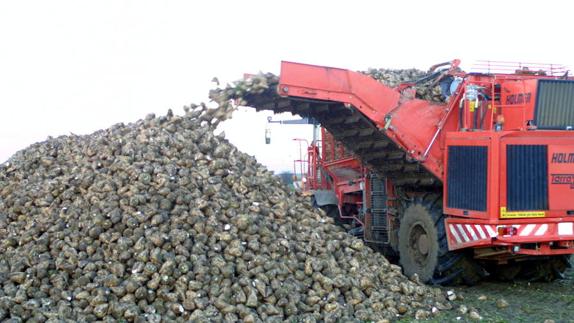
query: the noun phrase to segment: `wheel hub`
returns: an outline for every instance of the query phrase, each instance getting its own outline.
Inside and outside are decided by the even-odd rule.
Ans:
[[[425,265],[428,260],[430,249],[430,245],[429,236],[423,224],[419,222],[414,224],[410,231],[410,236],[409,241],[410,251],[414,261],[421,266],[425,266]]]
[[[429,250],[429,242],[428,237],[427,235],[423,233],[418,238],[418,248],[420,253],[424,255],[428,254]]]

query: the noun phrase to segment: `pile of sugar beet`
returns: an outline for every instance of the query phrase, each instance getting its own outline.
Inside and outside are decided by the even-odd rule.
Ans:
[[[363,72],[363,73],[372,77],[382,83],[388,86],[393,87],[405,82],[413,82],[422,78],[428,75],[428,73],[414,68],[408,69],[377,69],[371,68]],[[444,98],[441,91],[440,87],[431,80],[415,85],[414,88],[416,97],[422,99],[435,102],[444,102]]]
[[[257,93],[268,88],[270,76],[263,75],[211,92],[219,107],[208,109],[204,104],[185,107],[184,115],[149,116],[134,123],[117,125],[85,136],[62,136],[37,143],[17,153],[0,167],[0,320],[43,322],[121,321],[154,322],[165,320],[207,322],[316,322],[383,321],[406,317],[424,318],[451,307],[442,290],[419,283],[416,277],[407,278],[401,274],[401,269],[337,226],[319,210],[312,208],[308,199],[286,187],[253,157],[239,151],[225,139],[223,134],[214,135],[217,124],[231,115],[234,107],[229,99]]]

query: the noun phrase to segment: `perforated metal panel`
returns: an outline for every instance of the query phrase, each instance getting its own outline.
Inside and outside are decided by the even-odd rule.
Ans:
[[[539,129],[574,129],[574,81],[560,80],[539,80],[538,85],[535,112],[535,123]]]
[[[449,146],[448,149],[447,201],[448,208],[453,208],[478,211],[486,211],[487,201],[487,172],[488,146]]]

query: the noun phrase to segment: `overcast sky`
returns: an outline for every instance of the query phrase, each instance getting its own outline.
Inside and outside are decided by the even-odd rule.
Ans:
[[[569,1],[332,1],[141,1],[41,1],[0,1],[0,162],[34,142],[45,140],[48,135],[85,134],[118,122],[135,121],[150,112],[163,115],[169,107],[181,114],[183,105],[207,100],[207,91],[215,85],[209,81],[216,75],[223,83],[241,78],[244,72],[268,71],[277,73],[281,59],[360,70],[370,67],[426,68],[435,63],[460,57],[467,66],[478,59],[547,62],[574,66],[572,39],[572,7]],[[228,138],[241,149],[257,156],[260,161],[277,171],[290,169],[299,152],[293,138],[311,136],[310,127],[272,125],[272,145],[264,145],[266,116],[242,109],[224,127]]]

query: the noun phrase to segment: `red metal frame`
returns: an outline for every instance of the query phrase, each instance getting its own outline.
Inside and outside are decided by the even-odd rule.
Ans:
[[[414,158],[422,160],[430,139],[436,131],[437,126],[446,112],[443,105],[431,104],[423,100],[411,100],[400,102],[401,94],[397,90],[387,87],[366,75],[341,69],[287,62],[282,62],[280,81],[278,88],[279,95],[342,102],[351,105],[358,109],[378,126],[391,138]],[[433,174],[440,178],[442,172],[441,153],[434,144],[422,162]],[[420,130],[414,133],[411,130],[414,126]],[[445,127],[451,124],[445,123]]]

